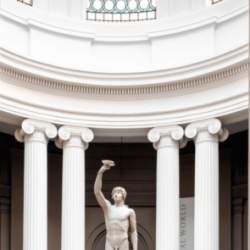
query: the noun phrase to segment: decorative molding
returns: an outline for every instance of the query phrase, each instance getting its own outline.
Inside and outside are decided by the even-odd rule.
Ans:
[[[147,136],[149,141],[151,141],[153,144],[155,149],[157,150],[157,149],[173,143],[174,145],[177,141],[179,143],[179,147],[182,148],[186,146],[187,142],[187,141],[184,137],[184,130],[181,126],[175,125],[177,126],[158,127],[152,129],[148,132]],[[170,140],[171,141],[164,142],[160,139],[168,137]]]
[[[91,84],[84,83],[78,84],[80,83],[58,81],[22,72],[14,68],[4,65],[0,65],[0,73],[6,75],[15,79],[23,82],[30,86],[35,86],[45,88],[52,89],[64,92],[78,93],[90,95],[125,96],[131,96],[148,95],[157,94],[182,90],[186,89],[190,89],[199,88],[205,85],[209,85],[216,82],[229,79],[239,74],[248,72],[249,64],[248,62],[244,62],[227,68],[223,70],[208,74],[195,78],[177,81],[175,82],[157,83],[145,86],[128,87],[122,86],[123,87],[116,86],[112,87],[102,86],[88,86]]]
[[[141,111],[135,115],[133,113],[125,114],[110,115],[109,113],[102,114],[99,109],[94,113],[90,115],[83,109],[81,112],[75,111],[73,107],[70,112],[61,108],[57,108],[51,111],[51,109],[45,106],[37,106],[36,104],[28,103],[23,103],[22,101],[11,98],[0,96],[0,122],[10,124],[15,126],[19,126],[23,117],[37,119],[50,122],[56,124],[65,124],[73,126],[81,126],[94,128],[96,134],[98,131],[98,136],[102,136],[102,135],[111,137],[118,136],[146,136],[147,130],[148,128],[178,124],[188,124],[195,121],[209,119],[215,117],[221,118],[223,124],[228,125],[244,121],[247,121],[248,113],[248,100],[247,83],[244,83],[244,92],[231,93],[232,89],[225,88],[224,93],[227,95],[218,101],[214,100],[208,104],[201,101],[199,106],[192,105],[188,107],[184,106],[175,108],[175,110],[162,111],[160,110],[152,111],[147,109],[146,112]],[[121,102],[120,109],[121,110],[126,107]],[[165,105],[169,105],[167,101]],[[186,103],[184,98],[184,104]]]
[[[63,126],[59,128],[58,133],[58,138],[56,141],[56,145],[58,148],[62,148],[64,144],[64,142],[69,142],[71,138],[75,137],[80,139],[78,140],[74,141],[71,140],[70,145],[73,146],[80,146],[80,148],[82,144],[80,143],[79,145],[79,140],[84,144],[85,150],[88,148],[88,143],[92,141],[94,138],[94,134],[92,130],[88,128],[82,127],[75,127],[67,126]]]
[[[226,129],[222,128],[222,124],[220,120],[213,118],[215,119],[210,119],[202,121],[195,122],[188,125],[185,130],[185,134],[187,138],[192,139],[196,138],[199,133],[205,131],[212,135],[218,135],[218,138],[220,142],[224,142],[228,138],[229,134],[229,131]]]
[[[153,142],[154,143],[158,142],[161,138],[162,137],[166,136],[171,138],[172,139],[176,141],[178,141],[182,139],[184,135],[184,131],[182,127],[180,126],[170,126],[166,127],[162,127],[154,128],[153,129],[149,131],[148,136],[149,141]]]
[[[20,142],[24,142],[26,134],[27,135],[32,135],[36,131],[42,132],[46,137],[46,138],[51,139],[55,138],[57,134],[57,128],[52,124],[45,122],[32,119],[27,119],[22,122],[21,129],[17,129],[15,132],[15,138]],[[43,136],[37,136],[36,139],[41,139],[41,141],[45,141],[43,140]]]

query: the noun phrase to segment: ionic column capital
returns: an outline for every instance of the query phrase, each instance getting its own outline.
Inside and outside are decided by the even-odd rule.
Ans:
[[[150,141],[154,144],[154,148],[156,149],[164,147],[176,145],[176,144],[180,146],[178,147],[183,147],[186,145],[186,141],[184,138],[184,130],[181,126],[175,125],[174,126],[158,127],[152,129],[148,132],[147,136],[149,141]]]
[[[220,120],[213,118],[215,119],[210,119],[202,121],[195,122],[188,125],[185,130],[185,134],[187,138],[196,140],[197,141],[195,142],[200,141],[211,140],[209,141],[217,140],[221,142],[225,141],[228,137],[229,136],[229,132],[226,128],[222,128],[222,124]]]
[[[84,146],[85,150],[88,148],[88,143],[92,141],[94,138],[94,134],[92,130],[88,128],[83,127],[63,126],[59,128],[58,133],[58,138],[56,141],[56,146],[60,148],[64,147],[62,146],[73,147],[80,147]]]
[[[21,129],[17,129],[15,132],[15,136],[16,140],[20,142],[24,142],[25,140],[30,141],[37,141],[46,143],[47,139],[51,139],[55,138],[57,134],[57,130],[56,126],[50,123],[37,120],[29,119],[27,119],[23,121],[21,125]]]

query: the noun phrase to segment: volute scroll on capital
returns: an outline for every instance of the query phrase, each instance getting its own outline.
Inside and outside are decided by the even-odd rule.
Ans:
[[[42,132],[47,139],[52,139],[56,137],[57,135],[57,130],[56,126],[50,123],[42,121],[31,119],[26,119],[22,122],[21,127],[21,129],[17,129],[15,132],[15,138],[20,142],[24,142],[25,136],[34,134],[36,132]]]
[[[78,138],[84,144],[84,148],[87,149],[88,147],[88,143],[92,141],[94,138],[94,134],[92,130],[88,128],[82,127],[64,126],[63,126],[59,128],[58,133],[58,138],[56,141],[56,146],[62,149],[64,142],[68,142],[73,138]]]
[[[155,145],[153,146],[157,149],[161,140],[162,139],[167,137],[171,139],[173,142],[177,142],[179,143],[179,147],[183,147],[185,146],[187,141],[185,140],[184,135],[184,130],[181,126],[175,125],[171,126],[161,127],[158,127],[154,128],[149,131],[147,136],[149,141],[150,141]]]
[[[218,139],[221,143],[222,142],[228,139],[229,133],[228,129],[222,128],[222,124],[220,120],[215,118],[211,119],[202,121],[195,122],[188,125],[185,130],[185,134],[187,138],[191,139],[195,139],[201,131],[202,132],[207,132],[211,135],[218,135]]]

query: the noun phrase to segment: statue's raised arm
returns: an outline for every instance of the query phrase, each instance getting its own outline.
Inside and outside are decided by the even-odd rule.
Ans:
[[[104,195],[102,192],[102,183],[103,173],[108,170],[112,167],[116,165],[115,164],[113,161],[109,160],[103,160],[102,162],[103,164],[99,171],[98,171],[95,182],[94,187],[94,192],[97,200],[99,204],[106,213],[107,209],[107,208],[110,203],[104,196]]]

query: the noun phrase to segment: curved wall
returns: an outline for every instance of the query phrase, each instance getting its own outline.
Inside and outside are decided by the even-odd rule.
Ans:
[[[124,92],[112,92],[112,88],[102,93],[102,88],[98,89],[83,89],[72,86],[68,88],[60,84],[51,85],[45,81],[37,82],[33,82],[32,79],[14,72],[10,75],[2,73],[1,85],[5,91],[0,91],[0,110],[6,114],[10,114],[19,117],[26,117],[49,121],[53,123],[60,124],[77,125],[95,128],[118,129],[131,129],[146,128],[174,124],[186,124],[195,120],[206,119],[214,117],[223,118],[223,122],[229,123],[241,121],[247,119],[248,97],[248,85],[247,64],[243,64],[238,72],[236,67],[226,72],[205,78],[163,86],[152,86],[148,88],[144,88],[124,89]],[[19,123],[18,119],[14,119],[13,123]],[[2,119],[7,120],[3,114]]]
[[[227,0],[213,6],[199,5],[199,8],[184,12],[180,15],[170,16],[153,21],[130,23],[111,23],[91,22],[56,13],[53,16],[40,6],[28,7],[14,1],[1,0],[0,17],[0,82],[2,87],[0,91],[0,122],[17,125],[25,118],[30,118],[48,121],[57,124],[84,126],[94,128],[96,135],[121,136],[145,135],[148,128],[173,124],[187,124],[193,121],[216,117],[226,124],[232,124],[247,120],[248,98],[248,3],[244,0],[235,1]]]
[[[138,73],[153,72],[179,68],[204,62],[228,53],[246,45],[248,41],[248,35],[246,31],[248,26],[248,4],[246,0],[233,1],[225,0],[219,4],[194,11],[184,12],[184,14],[152,21],[127,23],[109,23],[80,20],[58,15],[49,15],[40,8],[28,7],[13,0],[11,1],[2,0],[2,5],[0,13],[0,23],[1,37],[0,41],[1,55],[6,51],[22,57],[33,62],[43,63],[50,71],[71,70],[74,76],[85,71],[85,75],[92,73],[94,79],[99,77],[94,73]],[[86,78],[86,83],[92,83]]]

